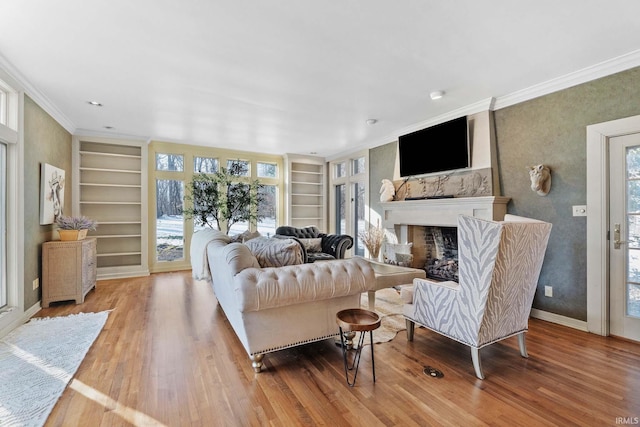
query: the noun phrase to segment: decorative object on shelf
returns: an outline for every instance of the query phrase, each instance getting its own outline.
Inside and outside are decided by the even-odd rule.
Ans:
[[[389,202],[394,200],[395,194],[395,188],[392,182],[388,179],[382,179],[382,185],[380,191],[380,202]]]
[[[193,180],[188,184],[186,200],[190,202],[183,212],[186,219],[194,219],[196,225],[206,226],[211,228],[220,230],[227,234],[233,225],[239,222],[255,223],[264,217],[258,208],[264,200],[264,195],[261,190],[264,186],[258,180],[250,181],[241,181],[247,175],[248,167],[245,162],[238,160],[230,162],[228,168],[221,167],[216,173],[212,174],[201,173],[194,176]]]
[[[63,215],[64,199],[65,175],[65,171],[46,163],[41,163],[41,189],[40,212],[40,225],[46,225],[53,224],[58,217]]]
[[[376,227],[369,226],[369,228],[360,232],[359,236],[367,249],[369,253],[370,258],[377,260],[379,256],[382,245],[384,241],[385,235],[385,231],[380,225],[380,221],[379,219]]]
[[[58,232],[60,236],[60,240],[64,241],[81,240],[85,238],[88,232],[96,230],[97,226],[97,221],[83,216],[59,216],[56,220],[56,225],[59,227]]]
[[[444,196],[453,197],[472,197],[489,196],[493,194],[492,173],[491,167],[482,169],[466,170],[457,171],[430,176],[425,176],[417,178],[410,176],[394,182],[396,188],[394,201],[413,200],[431,198],[436,198]]]
[[[551,184],[551,175],[550,168],[542,164],[539,164],[535,166],[529,167],[529,172],[531,183],[531,189],[539,195],[541,196],[545,196],[549,193]]]

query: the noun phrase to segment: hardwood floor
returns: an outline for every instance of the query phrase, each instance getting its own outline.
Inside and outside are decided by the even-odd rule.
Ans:
[[[84,304],[56,303],[38,313],[38,317],[111,310],[107,323],[48,419],[46,426],[291,426],[295,425],[366,426],[477,426],[481,425],[530,426],[544,425],[608,426],[637,423],[640,416],[640,344],[609,337],[601,337],[531,318],[527,338],[530,359],[521,359],[515,337],[481,350],[486,380],[475,379],[469,348],[424,329],[416,329],[414,342],[408,342],[403,331],[393,341],[375,345],[376,383],[372,382],[370,355],[365,348],[355,387],[346,386],[341,350],[331,339],[265,355],[265,372],[254,374],[247,354],[233,332],[207,283],[192,280],[189,271],[129,279],[102,281],[88,295]],[[422,372],[427,364],[444,372],[444,378],[431,378]]]

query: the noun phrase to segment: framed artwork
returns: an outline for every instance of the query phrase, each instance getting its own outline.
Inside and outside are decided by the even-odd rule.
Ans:
[[[65,178],[65,171],[46,163],[41,163],[41,180],[40,219],[40,224],[43,225],[53,224],[58,217],[63,215]]]

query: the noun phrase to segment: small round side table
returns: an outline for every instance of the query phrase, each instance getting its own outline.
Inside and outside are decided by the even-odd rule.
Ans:
[[[353,387],[355,383],[365,336],[367,331],[369,332],[371,347],[371,355],[373,378],[375,383],[375,365],[374,358],[373,331],[379,327],[381,323],[380,316],[376,313],[369,310],[358,308],[340,310],[336,315],[336,321],[339,327],[346,379],[349,386]],[[352,347],[351,337],[355,337],[355,332],[360,332],[357,348]],[[351,349],[355,352],[351,366],[349,366],[347,354]],[[352,382],[349,378],[349,370],[354,372]],[[349,339],[345,341],[345,333],[349,334]]]

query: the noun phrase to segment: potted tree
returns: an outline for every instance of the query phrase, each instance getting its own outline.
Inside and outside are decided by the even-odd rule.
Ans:
[[[189,202],[183,211],[185,218],[194,220],[196,225],[206,226],[228,233],[233,224],[240,222],[255,223],[265,216],[259,213],[258,206],[265,200],[261,190],[263,186],[257,179],[252,181],[246,178],[248,168],[245,162],[237,160],[230,163],[228,168],[221,167],[218,171],[213,174],[200,173],[194,176],[192,181],[187,185],[187,194],[184,198]]]
[[[97,221],[83,216],[60,216],[56,218],[56,223],[58,227],[58,232],[60,236],[60,240],[65,241],[81,240],[85,238],[88,231],[96,230],[97,226]]]

